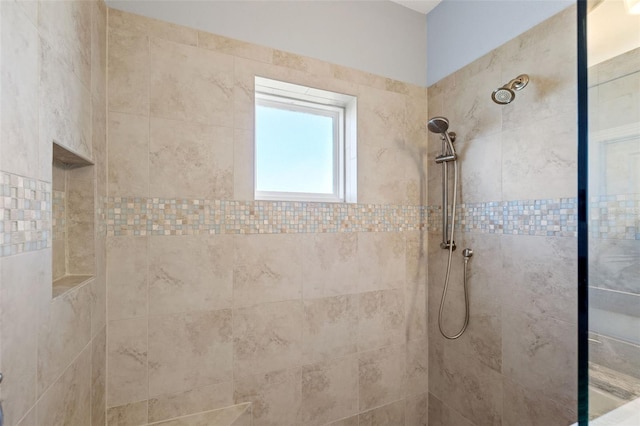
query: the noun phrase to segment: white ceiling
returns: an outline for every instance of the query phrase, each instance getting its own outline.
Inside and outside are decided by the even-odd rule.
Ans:
[[[640,15],[631,15],[627,13],[622,0],[605,0],[592,11],[588,16],[587,22],[588,34],[587,38],[589,66],[599,63],[633,49],[640,47]]]
[[[442,0],[390,0],[392,1],[406,7],[421,13],[425,14],[425,15],[438,5]]]

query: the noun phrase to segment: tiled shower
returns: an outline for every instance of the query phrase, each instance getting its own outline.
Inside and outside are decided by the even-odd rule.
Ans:
[[[146,424],[392,426],[570,425],[577,419],[576,228],[576,7],[570,7],[427,88],[335,64],[109,8],[102,1],[32,2],[0,2],[2,25],[2,138],[0,146],[0,370],[6,375],[0,387],[6,426],[78,425],[141,426]],[[358,203],[350,204],[254,200],[254,84],[256,76],[357,96]],[[440,170],[433,161],[441,141],[426,130],[426,121],[437,114],[449,118],[461,161],[459,219],[452,282],[462,280],[461,248],[472,247],[470,327],[462,339],[447,342],[436,327],[447,256],[440,246]],[[525,71],[533,81],[510,106],[491,103],[491,90]],[[447,298],[445,323],[454,330],[463,317],[462,293],[456,286]],[[53,141],[87,163],[81,167],[64,156],[60,170],[52,167]]]

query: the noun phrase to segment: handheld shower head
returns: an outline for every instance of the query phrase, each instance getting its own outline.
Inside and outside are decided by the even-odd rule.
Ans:
[[[526,87],[529,81],[528,75],[522,74],[503,86],[493,91],[491,97],[494,102],[500,105],[505,105],[511,103],[515,98],[515,91],[521,90]]]
[[[429,131],[433,133],[442,134],[446,133],[449,127],[449,122],[447,118],[438,116],[429,120],[427,126]]]

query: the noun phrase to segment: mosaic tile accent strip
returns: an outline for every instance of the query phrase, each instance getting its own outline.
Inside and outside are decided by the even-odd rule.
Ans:
[[[376,205],[272,201],[184,200],[149,198],[127,198],[109,197],[107,203],[107,236],[139,235],[239,234],[278,233],[353,232],[397,232],[424,229],[425,208],[419,206]]]
[[[617,239],[640,240],[640,194],[621,194],[614,195],[594,197],[590,199],[589,219],[589,230],[592,238],[605,239]]]
[[[575,198],[565,198],[561,199],[501,201],[463,204],[456,207],[456,228],[464,232],[494,233],[520,235],[553,236],[573,237],[577,236],[577,202]],[[428,230],[434,232],[441,232],[442,226],[442,208],[438,206],[431,206],[426,209],[429,213]]]
[[[61,240],[65,239],[66,225],[66,201],[65,192],[54,190],[52,193],[52,241]]]
[[[0,171],[0,256],[8,256],[49,247],[51,243],[51,184],[33,179],[26,178]]]

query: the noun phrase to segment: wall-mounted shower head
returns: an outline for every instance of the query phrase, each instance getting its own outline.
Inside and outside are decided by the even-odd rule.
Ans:
[[[511,103],[515,98],[515,92],[523,89],[529,83],[529,78],[527,74],[522,74],[503,86],[493,91],[491,97],[494,102],[500,105],[505,105]]]

